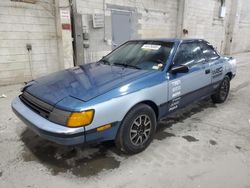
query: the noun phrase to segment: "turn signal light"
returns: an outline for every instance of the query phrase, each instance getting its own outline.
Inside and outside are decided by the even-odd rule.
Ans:
[[[94,115],[94,110],[86,110],[88,111],[76,112],[72,112],[67,121],[67,126],[70,127],[79,127],[88,125],[92,122]]]
[[[109,128],[111,128],[111,124],[106,124],[108,125],[104,125],[102,126],[97,128],[96,130],[99,132],[99,131],[103,131]]]

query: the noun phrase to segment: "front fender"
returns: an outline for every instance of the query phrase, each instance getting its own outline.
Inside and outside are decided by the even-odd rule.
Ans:
[[[159,84],[154,86],[142,89],[138,91],[117,97],[110,100],[93,105],[88,107],[89,108],[95,109],[95,116],[92,123],[84,128],[86,131],[97,128],[97,127],[114,122],[121,122],[130,109],[135,106],[135,105],[144,101],[151,101],[157,105],[158,106],[163,103],[167,102],[167,82],[163,82]]]

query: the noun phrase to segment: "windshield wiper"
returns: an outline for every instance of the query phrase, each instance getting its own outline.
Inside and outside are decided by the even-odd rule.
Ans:
[[[120,63],[114,63],[114,65],[122,66],[127,68],[128,67],[134,68],[137,69],[141,69],[141,68],[135,65],[126,64]]]
[[[99,62],[104,62],[102,63],[106,64],[110,65],[110,62],[106,59],[102,58],[104,59],[99,60]]]

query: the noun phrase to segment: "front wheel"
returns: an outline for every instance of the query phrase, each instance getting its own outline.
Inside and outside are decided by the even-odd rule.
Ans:
[[[223,103],[227,98],[229,93],[230,87],[230,80],[229,76],[226,75],[222,81],[216,92],[216,93],[211,96],[213,102],[216,103]]]
[[[147,148],[148,144],[149,145],[153,138],[155,132],[156,126],[156,118],[154,110],[149,106],[144,104],[139,104],[129,111],[128,113],[123,120],[118,133],[115,141],[118,148],[119,149],[123,152],[129,154],[135,154],[140,152]]]

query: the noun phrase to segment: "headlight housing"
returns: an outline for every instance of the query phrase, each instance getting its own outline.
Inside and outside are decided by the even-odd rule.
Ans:
[[[94,115],[94,110],[92,109],[93,110],[88,110],[80,112],[72,112],[68,118],[67,121],[67,126],[70,127],[79,127],[88,125],[92,122]]]

